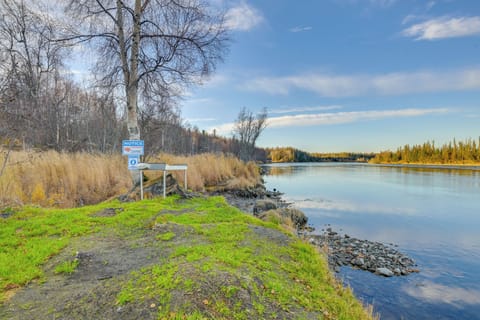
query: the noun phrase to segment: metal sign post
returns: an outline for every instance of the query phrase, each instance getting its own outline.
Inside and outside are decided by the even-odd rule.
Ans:
[[[163,198],[166,198],[166,170],[164,170],[163,173]]]
[[[141,196],[141,200],[145,199],[144,198],[143,187],[143,170],[139,170],[140,180],[140,186]]]

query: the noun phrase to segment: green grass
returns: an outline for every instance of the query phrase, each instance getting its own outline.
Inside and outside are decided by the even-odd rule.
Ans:
[[[166,232],[168,233],[161,234],[156,237],[158,241],[159,240],[164,241],[168,241],[174,238],[175,237],[175,233],[171,232]]]
[[[71,242],[72,238],[99,232],[108,228],[124,236],[137,233],[141,230],[145,230],[145,223],[160,211],[164,210],[181,209],[181,205],[177,204],[177,198],[172,197],[164,200],[146,200],[140,203],[121,203],[117,201],[112,201],[93,206],[71,209],[47,209],[35,207],[26,207],[18,209],[9,217],[5,219],[0,219],[0,302],[6,290],[24,285],[35,279],[40,279],[44,276],[42,265],[53,256],[57,254]],[[93,214],[109,207],[124,208],[122,212],[113,217],[95,217]]]
[[[72,274],[78,266],[79,262],[77,259],[75,259],[71,261],[65,261],[61,263],[55,267],[55,273],[58,274]]]
[[[369,319],[351,293],[335,281],[328,270],[326,260],[311,246],[291,236],[289,246],[281,245],[256,237],[250,226],[259,225],[274,228],[279,226],[262,222],[235,209],[227,206],[216,197],[205,200],[197,199],[184,205],[196,211],[179,215],[158,216],[157,223],[174,223],[192,226],[203,240],[195,244],[190,243],[176,248],[165,264],[145,269],[135,274],[118,296],[118,304],[155,299],[162,301],[163,308],[159,313],[159,319],[168,319],[171,312],[169,293],[175,290],[190,292],[195,283],[199,286],[212,281],[208,280],[219,273],[227,275],[226,284],[217,295],[213,294],[208,305],[208,314],[220,319],[239,319],[264,318],[265,304],[273,304],[288,312],[300,306],[308,311],[319,312],[327,311],[343,319]],[[253,314],[247,314],[243,305],[233,304],[242,288],[253,291]],[[263,285],[259,287],[252,279],[245,279],[235,284],[235,279],[241,279],[244,270],[258,278]],[[195,270],[181,270],[187,265]],[[124,297],[131,298],[127,302]],[[185,314],[189,314],[186,306]]]
[[[22,208],[6,219],[0,219],[0,300],[9,289],[25,285],[35,279],[44,280],[45,275],[42,268],[46,261],[70,244],[74,238],[98,232],[113,232],[122,237],[140,237],[156,225],[171,224],[187,227],[194,235],[195,241],[183,243],[172,247],[172,252],[168,258],[160,263],[132,272],[122,285],[122,290],[116,295],[116,303],[120,305],[156,301],[159,319],[244,319],[273,317],[278,311],[291,312],[301,310],[318,314],[327,314],[336,319],[372,319],[348,289],[344,289],[329,272],[325,258],[317,253],[316,249],[285,232],[285,243],[279,243],[255,233],[252,226],[258,226],[280,230],[278,223],[261,221],[228,205],[222,197],[197,198],[186,200],[170,197],[166,199],[155,199],[132,203],[123,203],[112,201],[93,206],[65,210],[28,207]],[[195,296],[199,291],[209,295],[179,305],[173,303],[175,292],[182,292],[184,296]],[[63,261],[55,267],[55,273],[69,274],[75,271],[78,261]],[[177,240],[179,236],[167,227],[166,231],[155,236],[159,243]],[[106,208],[122,208],[114,217],[98,217],[94,214]],[[247,293],[250,298],[248,311],[243,300]],[[209,288],[218,288],[211,292]]]

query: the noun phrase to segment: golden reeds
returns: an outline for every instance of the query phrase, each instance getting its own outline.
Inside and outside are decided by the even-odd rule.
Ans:
[[[128,170],[126,157],[114,155],[79,153],[59,153],[54,151],[40,152],[28,151],[30,152],[16,151],[9,153],[5,169],[0,177],[0,207],[11,205],[34,204],[44,206],[69,207],[98,203],[111,197],[125,193],[132,187],[131,175]],[[175,156],[168,154],[161,154],[150,159],[149,162],[164,162],[170,164],[188,164],[188,188],[195,191],[203,191],[207,188],[214,187],[223,189],[242,188],[258,184],[261,180],[258,168],[254,163],[245,163],[235,157],[221,154],[203,154],[189,157]],[[146,176],[150,178],[160,177],[161,172],[145,171]],[[181,185],[183,181],[183,172],[172,172]],[[7,153],[0,150],[0,168],[4,163]]]
[[[126,164],[121,156],[80,153],[69,154],[52,151],[45,152],[10,152],[5,170],[0,178],[0,205],[23,204],[30,203],[45,206],[69,207],[99,202],[112,196],[126,192],[131,185],[131,179],[128,173]],[[0,163],[4,163],[6,154],[0,157]]]
[[[208,153],[191,156],[177,156],[163,153],[149,159],[148,162],[153,162],[173,164],[187,164],[188,168],[187,172],[188,188],[197,191],[204,191],[210,187],[214,187],[218,189],[227,189],[242,188],[254,186],[260,183],[261,177],[257,165],[252,162],[245,163],[234,156],[229,155]],[[145,174],[150,178],[158,178],[161,173],[146,170]],[[180,182],[183,182],[183,172],[173,172],[174,177]]]

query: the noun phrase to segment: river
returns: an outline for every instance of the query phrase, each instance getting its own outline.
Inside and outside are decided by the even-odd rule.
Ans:
[[[342,234],[347,234],[353,237],[397,245],[396,249],[414,258],[421,273],[388,278],[343,266],[337,276],[346,285],[350,286],[357,297],[365,303],[371,304],[382,319],[480,319],[480,169],[470,168],[459,169],[451,168],[411,168],[342,163],[303,163],[299,164],[274,164],[265,166],[267,173],[264,177],[268,190],[276,189],[284,193],[284,199],[307,214],[310,224],[315,227],[317,232],[330,227]]]

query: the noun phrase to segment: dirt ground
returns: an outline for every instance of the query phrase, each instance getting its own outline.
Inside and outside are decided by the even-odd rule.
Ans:
[[[142,237],[122,238],[112,235],[93,235],[76,239],[73,244],[66,248],[58,255],[51,259],[45,266],[45,276],[47,280],[43,283],[34,282],[17,292],[0,310],[0,319],[156,319],[156,311],[143,306],[137,310],[115,306],[116,296],[120,290],[122,285],[132,271],[155,264],[160,263],[168,257],[173,246],[183,244],[191,240],[187,227],[173,224],[168,226],[177,236],[167,243],[156,240],[155,236],[159,230],[145,232]],[[55,274],[54,270],[57,265],[63,261],[70,261],[77,258],[79,263],[75,271],[71,275]]]
[[[122,306],[117,304],[117,296],[132,275],[132,271],[155,265],[165,263],[176,246],[198,243],[202,239],[191,227],[168,223],[127,237],[110,234],[96,234],[78,238],[58,255],[49,260],[44,269],[46,281],[42,282],[33,282],[21,289],[8,301],[0,307],[0,319],[69,319],[157,319],[159,301],[146,301],[129,303]],[[258,279],[247,273],[233,274],[219,270],[212,278],[199,273],[199,269],[185,264],[180,271],[181,275],[199,282],[201,290],[193,295],[176,289],[171,293],[172,309],[181,308],[185,309],[185,305],[192,304],[192,310],[203,310],[205,297],[214,297],[219,295],[221,287],[249,283],[253,286],[262,286]],[[252,225],[252,235],[255,239],[286,246],[291,238],[278,231]],[[247,286],[235,294],[236,303],[248,309],[252,307],[252,287]],[[78,259],[78,266],[72,274],[55,274],[55,267],[64,261],[71,261]],[[176,236],[168,241],[158,241],[156,235],[172,231]],[[282,315],[281,309],[278,313],[275,306],[266,304],[267,311]],[[292,318],[285,314],[282,318]]]

